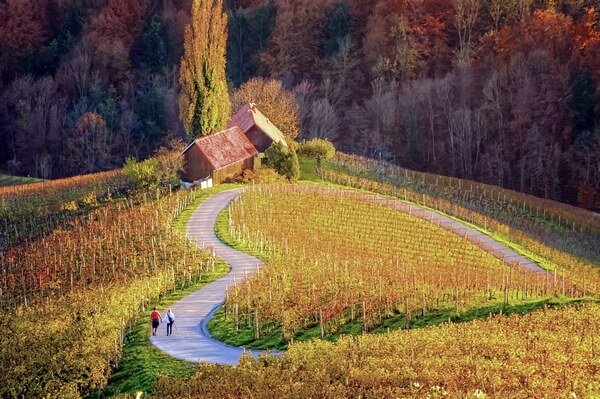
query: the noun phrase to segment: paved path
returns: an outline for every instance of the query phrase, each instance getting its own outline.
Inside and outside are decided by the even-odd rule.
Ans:
[[[237,364],[240,356],[244,353],[244,349],[230,346],[212,338],[207,329],[207,323],[224,301],[226,290],[235,283],[256,272],[261,262],[256,258],[233,249],[219,241],[214,232],[214,227],[218,214],[242,191],[238,189],[219,193],[209,198],[194,212],[187,226],[187,235],[205,249],[211,250],[231,266],[231,273],[189,295],[171,306],[176,318],[174,336],[165,337],[166,327],[162,325],[159,329],[159,335],[151,337],[151,342],[161,350],[177,358],[195,362],[203,362],[223,364]],[[429,221],[443,228],[465,237],[476,245],[502,259],[510,265],[536,271],[544,271],[539,266],[500,243],[480,232],[457,221],[415,205],[396,200],[387,199],[378,195],[366,195],[347,190],[326,189],[381,204]],[[249,351],[256,357],[263,352],[259,351]]]
[[[160,325],[158,336],[151,336],[151,342],[161,350],[177,358],[194,362],[203,362],[223,364],[237,364],[240,356],[244,353],[244,349],[230,346],[215,340],[210,335],[206,326],[208,321],[226,299],[226,290],[236,282],[242,281],[245,277],[255,272],[261,262],[256,258],[233,249],[219,241],[214,232],[214,227],[218,214],[235,198],[240,194],[241,190],[232,190],[219,193],[209,198],[194,212],[187,225],[187,235],[198,243],[198,245],[208,250],[214,249],[215,255],[227,262],[231,267],[231,271],[227,276],[207,285],[172,305],[172,309],[176,319],[174,335],[166,337],[166,325]],[[256,357],[261,351],[250,351]]]

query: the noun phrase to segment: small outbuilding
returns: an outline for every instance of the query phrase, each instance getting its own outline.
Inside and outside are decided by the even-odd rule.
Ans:
[[[254,169],[255,165],[260,165],[260,154],[266,150],[275,142],[280,142],[288,149],[288,145],[282,132],[263,114],[256,107],[253,103],[248,103],[240,108],[231,119],[226,130],[210,135],[201,137],[194,141],[183,151],[184,165],[181,175],[182,185],[189,187],[197,185],[203,188],[218,184],[229,178],[241,174],[244,169]]]
[[[218,184],[230,177],[238,175],[245,169],[253,169],[254,158],[259,152],[241,129],[236,125],[220,132],[199,138],[193,142],[183,151],[184,161],[184,168],[181,174],[181,179],[185,182],[196,182],[211,179],[213,184]]]
[[[259,152],[263,152],[270,147],[273,142],[281,142],[287,149],[288,145],[283,134],[253,103],[247,103],[238,110],[233,116],[229,122],[228,127],[231,128],[237,126],[240,128]]]

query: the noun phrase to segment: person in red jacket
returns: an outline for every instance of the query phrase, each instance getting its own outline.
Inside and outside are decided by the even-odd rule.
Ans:
[[[162,318],[160,314],[156,309],[156,307],[154,307],[152,312],[151,313],[150,318],[151,316],[152,330],[152,335],[156,335],[156,331],[159,326],[161,319]]]

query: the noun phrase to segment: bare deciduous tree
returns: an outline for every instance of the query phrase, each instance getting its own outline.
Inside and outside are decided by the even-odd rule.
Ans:
[[[459,45],[457,55],[457,62],[459,67],[470,63],[472,49],[476,34],[475,29],[479,19],[481,5],[479,0],[454,0],[455,14],[455,26],[458,36]]]
[[[327,98],[322,98],[313,102],[311,108],[311,112],[307,138],[320,138],[332,141],[336,139],[338,135],[340,122],[336,110]]]

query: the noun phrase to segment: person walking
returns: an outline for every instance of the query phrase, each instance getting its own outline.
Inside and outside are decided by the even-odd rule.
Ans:
[[[152,335],[156,335],[157,328],[158,328],[162,318],[160,314],[156,309],[156,307],[154,307],[152,312],[151,313],[150,318],[151,316],[152,330]]]
[[[164,318],[163,321],[166,321],[167,325],[167,336],[173,335],[172,334],[172,328],[175,321],[175,317],[174,314],[171,309],[168,309],[167,313],[166,313]]]

